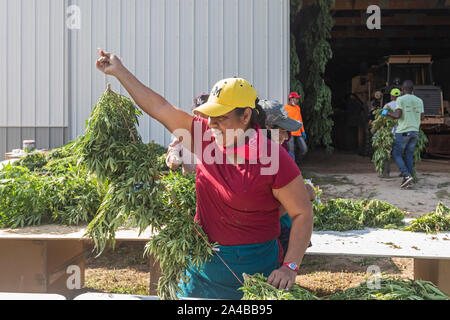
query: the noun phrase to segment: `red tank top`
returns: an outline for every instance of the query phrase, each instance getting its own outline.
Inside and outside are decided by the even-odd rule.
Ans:
[[[273,196],[272,189],[279,189],[287,185],[300,175],[300,170],[285,149],[267,139],[261,132],[257,137],[267,144],[268,154],[280,154],[269,163],[259,158],[256,164],[251,161],[236,165],[223,161],[223,165],[210,161],[203,161],[205,150],[215,156],[220,151],[210,134],[207,120],[195,116],[193,122],[191,134],[197,144],[194,148],[194,153],[197,158],[196,188],[197,198],[197,208],[195,220],[199,222],[211,242],[226,246],[262,243],[277,238],[280,232],[279,201]],[[271,174],[267,174],[267,168],[279,168]],[[262,174],[264,168],[266,172]],[[201,137],[197,136],[201,133]]]

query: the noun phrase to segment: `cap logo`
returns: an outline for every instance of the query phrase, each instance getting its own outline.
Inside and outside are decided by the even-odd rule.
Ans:
[[[220,88],[220,90],[216,85],[215,90],[214,88],[211,94],[212,95],[217,97],[218,98],[219,98],[221,93],[223,89],[224,88]]]

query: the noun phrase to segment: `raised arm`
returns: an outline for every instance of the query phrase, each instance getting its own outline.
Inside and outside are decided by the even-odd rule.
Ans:
[[[186,112],[176,107],[171,104],[161,96],[140,82],[122,63],[117,55],[99,49],[98,51],[100,56],[96,63],[96,67],[105,74],[113,76],[117,78],[140,108],[150,116],[161,123],[172,133],[178,129],[185,129],[191,131],[193,116]]]

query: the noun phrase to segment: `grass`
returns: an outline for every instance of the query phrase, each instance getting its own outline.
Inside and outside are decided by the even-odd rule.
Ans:
[[[100,257],[96,258],[94,253],[90,254],[87,259],[85,288],[89,290],[117,294],[149,295],[149,283],[150,279],[149,275],[150,265],[149,260],[143,257],[145,243],[122,243],[114,250],[106,250]]]
[[[85,287],[94,291],[106,292],[116,294],[149,295],[149,272],[137,272],[136,270],[128,269],[111,270],[107,268],[98,268],[96,269],[90,269],[86,271],[86,276]]]
[[[370,276],[370,275],[361,272],[357,273],[341,272],[319,271],[306,275],[301,275],[297,276],[296,283],[302,287],[310,291],[315,295],[319,297],[322,297],[330,295],[338,291],[357,286],[362,282],[367,280]]]
[[[368,257],[370,258],[363,258],[361,262],[358,264],[361,266],[369,266],[374,264],[378,259],[379,258]]]
[[[320,265],[322,263],[321,260],[315,259],[305,259],[302,264],[302,266],[308,266],[310,267]]]

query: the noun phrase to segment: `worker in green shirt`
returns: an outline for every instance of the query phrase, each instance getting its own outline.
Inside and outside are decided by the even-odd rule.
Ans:
[[[421,122],[424,118],[424,107],[423,100],[413,94],[414,83],[410,80],[406,80],[403,84],[402,89],[403,95],[396,100],[396,109],[393,113],[385,109],[382,113],[383,116],[390,116],[398,120],[398,124],[395,136],[393,151],[393,157],[402,174],[403,178],[401,188],[406,188],[414,181],[413,177],[414,159],[414,153],[418,140]]]

